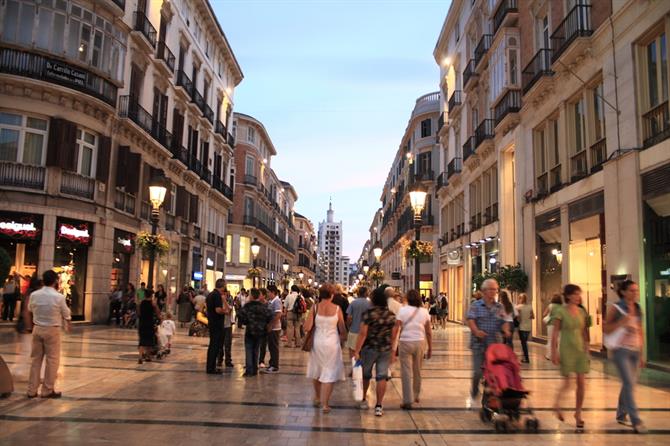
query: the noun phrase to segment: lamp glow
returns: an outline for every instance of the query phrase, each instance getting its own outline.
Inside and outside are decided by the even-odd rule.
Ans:
[[[253,242],[251,244],[250,249],[251,247],[251,252],[253,257],[256,258],[260,252],[260,248],[261,248],[260,244],[258,242],[257,238],[254,238]]]

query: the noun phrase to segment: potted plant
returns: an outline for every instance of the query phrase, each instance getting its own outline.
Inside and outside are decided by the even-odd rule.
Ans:
[[[151,234],[145,231],[140,231],[137,235],[136,242],[145,257],[150,257],[152,254],[157,255],[165,255],[169,250],[170,244],[165,237],[159,234]]]

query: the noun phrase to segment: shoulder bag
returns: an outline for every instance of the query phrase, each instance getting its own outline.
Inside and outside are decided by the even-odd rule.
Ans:
[[[614,330],[609,333],[604,333],[603,338],[603,343],[605,347],[609,350],[615,350],[620,348],[621,344],[626,332],[626,326],[621,326]],[[612,304],[623,316],[627,316],[627,313],[616,304]]]
[[[318,310],[318,304],[314,304],[313,321],[311,329],[305,334],[304,342],[303,340],[302,350],[306,352],[310,352],[313,348],[314,336],[316,325],[316,317]]]

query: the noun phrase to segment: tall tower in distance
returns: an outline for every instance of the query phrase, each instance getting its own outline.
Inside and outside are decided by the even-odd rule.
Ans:
[[[318,229],[318,257],[319,269],[321,276],[316,279],[321,283],[327,282],[340,283],[345,283],[344,273],[342,269],[342,234],[343,226],[342,221],[336,222],[331,197],[327,214],[326,220],[321,222]]]

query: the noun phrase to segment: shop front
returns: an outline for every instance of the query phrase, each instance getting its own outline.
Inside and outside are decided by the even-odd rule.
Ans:
[[[542,337],[547,337],[547,326],[542,321],[542,316],[549,305],[554,294],[561,293],[562,287],[563,258],[561,240],[561,220],[560,207],[551,211],[539,215],[535,218],[536,236],[536,268],[537,292],[533,304],[534,310],[538,316],[535,321],[536,325],[535,336]]]
[[[0,246],[8,252],[11,262],[10,271],[18,273],[21,277],[21,293],[25,292],[29,283],[29,279],[32,275],[37,273],[37,268],[39,256],[39,251],[42,235],[43,219],[43,215],[17,213],[13,212],[0,212]]]
[[[448,252],[446,259],[446,267],[443,265],[441,273],[440,290],[446,294],[448,298],[449,308],[449,320],[465,323],[465,313],[467,310],[466,300],[464,294],[464,285],[463,281],[464,275],[464,269],[461,249],[455,249]]]
[[[116,229],[114,231],[113,257],[110,284],[111,288],[124,287],[130,282],[130,266],[131,258],[135,251],[135,234]]]
[[[93,236],[93,223],[57,217],[54,262],[54,271],[59,274],[59,289],[65,295],[67,303],[71,310],[73,320],[83,320],[85,316],[85,293],[87,280],[88,252]]]
[[[646,283],[644,288],[645,294],[641,298],[645,312],[648,360],[666,366],[670,366],[670,163],[645,174],[642,177],[644,224],[644,244]]]

